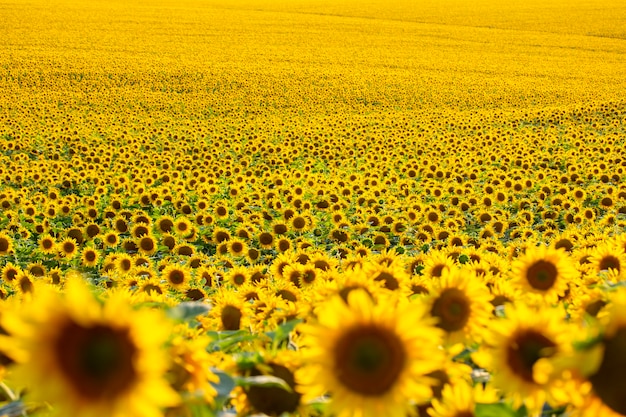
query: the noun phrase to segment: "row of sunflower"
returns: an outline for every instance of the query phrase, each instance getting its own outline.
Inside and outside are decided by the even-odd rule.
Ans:
[[[297,269],[285,262],[282,285],[263,277],[252,283],[226,282],[207,300],[181,302],[175,291],[175,274],[169,271],[172,291],[158,281],[138,292],[139,282],[111,288],[76,272],[68,272],[62,284],[37,280],[19,297],[10,297],[1,303],[3,387],[8,404],[1,409],[8,415],[60,412],[64,415],[212,415],[226,409],[240,414],[263,413],[276,416],[283,413],[353,415],[402,415],[421,414],[433,416],[486,415],[624,415],[619,379],[626,367],[622,357],[626,295],[618,276],[623,267],[614,263],[599,272],[592,271],[561,248],[533,245],[512,262],[510,273],[481,272],[469,258],[447,256],[438,266],[424,262],[426,272],[412,278],[406,270],[406,258],[392,251],[344,264],[342,270],[319,258],[312,282],[301,272],[296,283],[289,281]],[[612,241],[612,254],[600,262],[613,262],[626,256],[623,239]]]
[[[527,4],[478,2],[352,1],[173,0],[85,2],[69,0],[35,0],[0,4],[0,344],[0,416],[169,417],[324,415],[343,416],[519,417],[626,416],[621,380],[625,366],[626,268],[626,111],[622,3],[604,0],[601,8],[584,0],[544,0]]]
[[[621,291],[626,266],[624,162],[622,154],[624,102],[551,112],[510,114],[508,119],[477,114],[474,125],[446,117],[419,124],[358,116],[348,121],[334,120],[331,133],[307,121],[299,129],[241,123],[210,126],[200,122],[188,131],[173,123],[170,133],[97,127],[98,135],[76,132],[29,140],[28,130],[13,129],[0,142],[3,160],[0,225],[1,277],[5,414],[124,415],[303,414],[420,415],[623,415],[625,411],[613,387],[623,366],[613,352],[620,350]]]

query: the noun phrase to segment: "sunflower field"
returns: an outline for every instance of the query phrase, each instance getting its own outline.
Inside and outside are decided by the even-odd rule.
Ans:
[[[621,0],[396,0],[0,0],[0,416],[157,417],[313,416],[364,417],[626,417],[626,4]]]

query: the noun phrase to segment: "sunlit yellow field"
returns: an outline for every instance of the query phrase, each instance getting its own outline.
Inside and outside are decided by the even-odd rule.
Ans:
[[[0,415],[117,417],[286,415],[480,417],[505,416],[626,416],[622,379],[626,371],[626,104],[626,3],[616,0],[408,1],[356,0],[0,1]]]

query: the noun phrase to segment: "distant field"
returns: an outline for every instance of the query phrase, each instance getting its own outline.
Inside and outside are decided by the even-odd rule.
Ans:
[[[295,415],[476,417],[505,416],[626,416],[621,390],[626,318],[626,4],[622,1],[398,1],[314,0],[248,1],[52,1],[0,2],[0,392],[0,415],[157,416]]]

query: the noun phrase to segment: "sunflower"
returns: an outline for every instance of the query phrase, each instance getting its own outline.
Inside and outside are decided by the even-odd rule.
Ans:
[[[26,269],[29,273],[35,277],[39,278],[45,276],[47,271],[46,272],[46,267],[40,262],[32,262],[32,263],[27,264]]]
[[[161,244],[167,248],[171,253],[176,246],[178,242],[178,241],[177,237],[171,234],[167,233],[161,235]]]
[[[246,242],[240,238],[235,238],[228,241],[228,253],[233,257],[239,257],[243,256],[247,253],[248,247]]]
[[[276,238],[275,244],[276,250],[281,253],[286,252],[293,248],[293,243],[291,239],[289,237],[285,236],[280,236]]]
[[[131,233],[130,231],[131,236],[135,238],[139,238],[148,234],[151,233],[151,227],[146,223],[141,222],[139,223],[135,223],[131,228]]]
[[[436,278],[441,277],[444,272],[450,270],[454,266],[454,262],[452,258],[448,257],[447,253],[439,251],[430,251],[424,261],[424,266],[421,273],[427,276]]]
[[[192,330],[182,329],[183,335],[178,335],[172,340],[169,350],[169,355],[173,361],[168,374],[172,386],[176,391],[185,393],[192,398],[186,398],[187,402],[193,403],[200,400],[209,404],[213,404],[217,392],[211,383],[219,383],[219,378],[211,371],[211,367],[216,365],[215,361],[207,351],[206,348],[210,342],[209,337],[201,335]]]
[[[220,279],[220,274],[216,268],[212,266],[203,265],[195,270],[195,277],[198,282],[206,289],[210,288],[216,285]]]
[[[94,222],[90,222],[85,226],[84,231],[85,237],[86,235],[88,239],[92,239],[100,235],[101,231],[101,228],[99,224]]]
[[[291,231],[300,232],[304,232],[310,229],[310,222],[309,219],[311,218],[304,215],[295,215],[289,219],[290,229]]]
[[[21,294],[29,294],[35,292],[35,282],[37,281],[37,277],[36,277],[27,271],[24,270],[19,273],[11,283],[17,292]]]
[[[68,260],[73,258],[77,254],[78,250],[78,246],[76,242],[73,238],[66,238],[60,242],[57,247],[58,252],[63,258]]]
[[[495,387],[502,390],[511,399],[516,409],[524,403],[531,413],[539,411],[546,401],[552,406],[564,404],[569,398],[565,381],[555,378],[548,378],[541,375],[541,367],[544,359],[550,360],[570,355],[572,347],[572,332],[565,322],[565,314],[561,309],[551,308],[534,309],[523,304],[506,304],[505,311],[506,317],[492,322],[480,350],[472,357],[476,363],[492,372],[492,381]]]
[[[5,255],[7,255],[13,252],[13,242],[11,237],[5,233],[4,232],[0,232],[0,256]]]
[[[250,281],[250,273],[247,267],[242,266],[238,266],[231,269],[225,273],[224,280],[230,284],[235,288],[242,286]]]
[[[602,244],[593,251],[589,259],[592,266],[596,273],[606,272],[610,274],[610,276],[618,280],[624,277],[626,273],[626,255],[622,250],[622,248],[608,244]]]
[[[140,237],[136,238],[135,243],[137,247],[139,252],[143,255],[149,256],[155,254],[158,250],[158,246],[157,241],[154,236],[150,233],[145,233]]]
[[[182,290],[186,289],[191,278],[191,274],[188,268],[182,265],[168,264],[161,272],[161,277],[167,282],[170,287],[175,289]]]
[[[40,236],[38,243],[39,250],[45,254],[52,254],[56,253],[57,245],[56,239],[49,234],[45,234]]]
[[[255,316],[250,309],[250,305],[246,303],[242,295],[234,292],[230,289],[220,288],[220,290],[214,294],[211,300],[213,307],[207,315],[199,317],[198,319],[204,329],[211,330],[222,330],[231,331],[249,328],[250,324],[250,319]]]
[[[130,272],[134,265],[133,260],[131,255],[124,253],[119,253],[115,260],[115,267],[117,271],[121,274],[126,274]]]
[[[556,303],[559,297],[564,296],[569,283],[574,281],[578,277],[578,273],[574,266],[572,261],[563,249],[557,249],[547,246],[540,246],[536,247],[528,247],[523,255],[514,261],[511,268],[512,278],[512,284],[534,297],[542,300],[548,303]]]
[[[81,264],[88,267],[92,267],[97,265],[101,257],[100,251],[94,248],[90,247],[85,247],[81,253]]]
[[[275,238],[273,234],[267,231],[262,231],[257,237],[257,239],[261,248],[266,249],[270,249],[274,247],[274,244]]]
[[[286,267],[297,262],[293,253],[291,252],[286,252],[278,255],[273,261],[270,267],[270,272],[272,276],[276,279],[284,279],[284,271]]]
[[[370,278],[381,286],[381,287],[391,291],[399,290],[400,291],[408,289],[406,285],[410,278],[402,264],[398,262],[393,262],[389,263],[385,262],[381,263],[377,262],[367,262],[363,267],[364,271]]]
[[[492,404],[498,402],[498,396],[496,391],[489,386],[485,386],[478,384],[472,387],[466,381],[460,381],[453,384],[448,384],[443,387],[441,398],[433,400],[432,408],[428,412],[431,417],[475,417],[475,411],[476,403],[487,404]]]
[[[295,380],[294,370],[301,366],[300,354],[294,351],[287,350],[269,354],[261,352],[263,359],[252,368],[242,370],[246,376],[258,377],[264,375],[275,377],[283,380],[290,390],[280,387],[266,386],[251,386],[243,389],[244,397],[238,405],[238,415],[249,415],[261,413],[264,415],[277,416],[287,413],[292,415],[299,410],[301,415],[307,415],[301,400],[302,395],[298,391],[298,387]]]
[[[194,233],[194,228],[192,222],[188,218],[184,216],[179,216],[174,222],[173,230],[175,234],[184,238],[185,237],[190,235]]]
[[[104,235],[102,239],[105,246],[111,248],[118,246],[120,242],[120,238],[118,233],[115,231],[109,231],[104,234]]]
[[[14,343],[20,350],[15,357],[16,363],[12,370],[12,379],[27,387],[29,400],[50,403],[61,415],[84,416],[158,416],[160,407],[177,404],[178,396],[168,385],[163,376],[168,367],[162,346],[169,335],[170,327],[162,314],[152,311],[132,309],[123,293],[112,294],[103,304],[95,300],[87,285],[81,279],[72,279],[67,282],[64,296],[50,289],[38,292],[35,301],[24,305],[19,314],[3,315],[3,326],[11,336],[8,343]]]
[[[413,401],[422,401],[430,397],[433,380],[425,375],[439,368],[443,360],[443,354],[439,347],[443,333],[434,326],[434,320],[428,318],[423,307],[417,304],[404,304],[398,307],[397,300],[376,304],[364,290],[354,290],[348,295],[346,303],[341,297],[335,296],[317,311],[317,320],[299,326],[302,335],[301,346],[304,366],[296,371],[296,381],[301,385],[306,399],[313,398],[329,393],[331,398],[328,411],[339,417],[351,415],[367,416],[402,416],[414,414]]]
[[[162,283],[161,280],[155,277],[147,278],[143,277],[137,281],[137,292],[146,294],[149,296],[154,295],[159,296],[165,294],[167,291],[167,286]]]
[[[46,282],[47,282],[53,285],[59,285],[62,283],[63,279],[63,272],[60,267],[57,267],[50,269],[47,273],[45,278]]]
[[[328,274],[316,268],[312,265],[305,265],[300,268],[299,286],[303,288],[312,288],[322,280]]]
[[[445,351],[446,357],[444,363],[436,370],[427,374],[427,376],[431,377],[435,382],[432,388],[432,397],[427,401],[416,405],[420,416],[425,416],[433,406],[433,403],[437,400],[442,400],[443,390],[449,385],[461,384],[465,385],[472,381],[472,367],[464,363],[456,361],[454,358],[463,352],[466,347],[462,344],[457,344],[447,348]],[[448,398],[443,400],[447,403]]]
[[[301,288],[301,279],[302,275],[303,265],[295,263],[290,265],[286,266],[283,272],[284,279],[292,283],[295,287]]]
[[[129,231],[129,227],[127,219],[123,216],[119,215],[112,220],[111,224],[113,228],[116,232],[121,234]]]
[[[165,215],[158,218],[155,223],[156,229],[162,233],[169,233],[173,231],[174,225],[174,218],[170,216],[166,215]]]
[[[482,331],[491,317],[492,306],[490,302],[492,297],[487,288],[471,270],[454,268],[443,273],[439,280],[433,281],[429,294],[425,301],[430,309],[430,316],[437,318],[437,326],[446,332],[446,339],[448,343],[455,343],[476,340],[480,340]]]
[[[217,245],[218,244],[223,243],[231,239],[231,234],[229,230],[223,227],[215,227],[213,230],[211,239],[213,243]]]
[[[576,363],[579,373],[586,378],[586,383],[582,387],[589,386],[591,391],[585,402],[581,407],[581,415],[616,417],[626,415],[626,400],[623,394],[623,377],[626,372],[626,359],[623,354],[626,346],[626,290],[620,288],[609,298],[608,313],[608,321],[597,343],[589,349],[579,352],[576,357]]]

